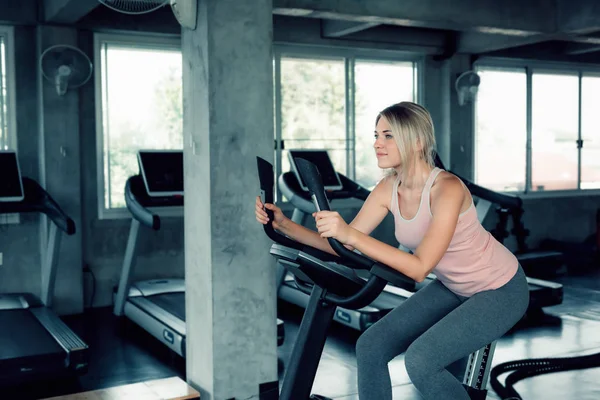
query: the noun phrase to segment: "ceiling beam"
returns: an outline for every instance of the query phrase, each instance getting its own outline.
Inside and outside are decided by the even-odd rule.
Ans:
[[[321,20],[321,28],[323,37],[335,38],[336,37],[342,37],[354,33],[362,31],[379,25],[378,23],[364,22],[358,22],[338,20]]]
[[[557,0],[557,11],[558,31],[561,32],[580,35],[590,34],[600,30],[600,2],[597,0]]]
[[[1,12],[0,13],[0,22],[7,22],[13,24],[35,25],[37,23],[38,9],[37,0],[1,0],[0,5]]]
[[[572,43],[568,43],[564,49],[564,53],[568,55],[579,55],[591,53],[600,51],[600,44]]]
[[[76,22],[88,14],[101,3],[97,0],[44,0],[43,4],[44,8],[44,20],[47,22],[71,24]]]
[[[458,53],[464,53],[481,54],[510,48],[533,44],[548,40],[551,35],[537,34],[517,36],[472,32],[463,32],[459,34],[458,43]]]
[[[492,0],[401,0],[370,0],[366,1],[346,0],[273,0],[273,13],[277,15],[318,18],[393,25],[463,31],[475,31],[489,33],[498,33],[514,35],[526,35],[556,32],[556,12],[555,3],[544,0],[506,0],[502,1]]]
[[[385,52],[389,51],[418,52],[422,54],[432,55],[443,54],[445,39],[444,33],[416,28],[404,28],[393,26],[383,25],[337,38],[329,38],[322,36],[320,20],[311,18],[298,18],[276,15],[273,20],[273,39],[276,44],[297,44],[316,46],[332,46],[349,47],[370,52],[374,50]]]

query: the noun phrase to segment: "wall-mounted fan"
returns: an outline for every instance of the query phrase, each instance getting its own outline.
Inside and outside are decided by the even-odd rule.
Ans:
[[[98,0],[99,2],[112,9],[121,13],[130,14],[142,14],[154,11],[168,4],[170,4],[172,10],[178,22],[184,27],[191,29],[196,29],[197,0]]]
[[[457,92],[459,105],[462,106],[468,102],[473,102],[476,100],[479,86],[480,84],[480,77],[475,71],[469,70],[459,75],[455,82],[455,88]]]
[[[91,77],[93,69],[92,63],[86,54],[77,48],[69,45],[56,45],[50,47],[43,52],[40,58],[40,65],[43,76],[49,81],[54,84],[59,95],[64,95],[68,89],[76,88],[85,84]]]
[[[148,13],[154,11],[167,4],[170,0],[99,0],[99,2],[112,9],[119,12],[127,14],[141,14]]]

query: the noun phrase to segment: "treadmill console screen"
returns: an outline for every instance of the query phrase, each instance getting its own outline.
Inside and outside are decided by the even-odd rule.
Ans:
[[[0,202],[16,202],[24,200],[24,194],[18,159],[17,155],[15,151],[0,151]]]
[[[308,191],[308,188],[298,172],[297,166],[295,160],[297,158],[302,158],[314,164],[318,169],[323,181],[324,188],[327,190],[341,190],[343,186],[333,165],[326,150],[289,150],[289,157],[292,170],[296,176],[300,185],[303,190]]]
[[[183,151],[179,150],[139,150],[138,155],[138,160],[141,172],[148,195],[152,197],[179,196],[184,196],[184,180]]]

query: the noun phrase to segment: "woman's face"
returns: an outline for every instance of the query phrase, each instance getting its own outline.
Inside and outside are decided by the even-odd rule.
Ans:
[[[392,134],[391,128],[387,120],[383,117],[381,117],[376,125],[374,147],[379,168],[386,169],[399,167],[401,163],[400,154],[395,140]]]

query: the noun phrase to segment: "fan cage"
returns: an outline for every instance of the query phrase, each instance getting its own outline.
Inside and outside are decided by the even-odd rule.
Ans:
[[[170,0],[97,0],[102,4],[116,11],[127,14],[142,14],[152,12],[166,5]]]
[[[65,83],[69,89],[79,88],[89,81],[93,72],[93,65],[87,55],[78,48],[70,45],[66,45],[55,45],[48,48],[41,55],[39,63],[43,77],[57,86],[57,91],[61,94],[65,94]],[[49,76],[45,66],[46,57],[53,52],[60,52],[62,51],[77,53],[77,57],[81,57],[81,66],[85,66],[86,70],[84,74],[82,70],[75,70],[79,75],[79,81],[75,82],[70,79],[67,81],[57,73]]]

